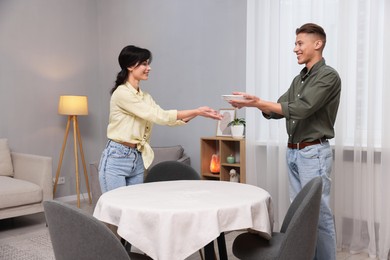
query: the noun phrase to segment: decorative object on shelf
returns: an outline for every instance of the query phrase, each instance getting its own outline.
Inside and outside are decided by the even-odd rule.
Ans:
[[[235,118],[235,119],[229,122],[227,126],[231,128],[231,134],[233,138],[243,138],[244,136],[244,132],[246,124],[246,122],[244,118]]]
[[[217,121],[218,122],[217,125],[216,136],[231,136],[231,129],[228,124],[235,118],[235,114],[236,110],[232,108],[227,108],[225,109],[221,109],[220,108],[219,113],[223,116],[222,119]]]
[[[237,139],[229,137],[220,137],[212,136],[210,137],[201,137],[200,142],[200,174],[203,180],[209,180],[228,181],[229,183],[230,177],[229,171],[234,168],[238,174],[239,172],[239,183],[246,183],[246,142],[245,138]],[[220,158],[220,170],[218,174],[211,173],[210,168],[210,161],[213,154],[218,154]],[[231,155],[234,156],[235,163],[231,164],[227,162],[227,157]]]
[[[229,173],[230,177],[230,182],[239,182],[240,177],[238,173],[237,173],[235,169],[231,169]]]
[[[219,155],[215,154],[213,154],[211,158],[210,167],[210,171],[213,173],[219,173],[220,171],[220,160]]]
[[[57,186],[64,153],[69,132],[70,124],[72,120],[73,126],[73,133],[74,151],[75,165],[76,183],[77,201],[77,205],[80,209],[80,185],[79,180],[78,157],[78,148],[79,148],[84,171],[84,175],[88,193],[89,201],[90,205],[92,202],[89,185],[88,178],[84,156],[81,137],[79,129],[78,120],[77,116],[88,115],[88,101],[87,96],[60,96],[58,108],[58,113],[62,115],[67,115],[68,117],[65,134],[57,170],[53,190],[53,197],[55,194]]]
[[[226,161],[227,159],[227,163],[232,164],[236,163],[235,162],[235,158],[232,154],[228,156],[227,155]]]

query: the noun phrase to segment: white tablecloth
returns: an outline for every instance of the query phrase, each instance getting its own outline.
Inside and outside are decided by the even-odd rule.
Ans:
[[[102,221],[118,226],[118,234],[122,237],[154,259],[167,260],[180,260],[184,259],[217,238],[221,232],[250,228],[263,233],[270,238],[272,231],[273,219],[271,197],[267,191],[252,185],[220,181],[171,181],[147,183],[119,188],[103,194],[98,201],[93,216]]]

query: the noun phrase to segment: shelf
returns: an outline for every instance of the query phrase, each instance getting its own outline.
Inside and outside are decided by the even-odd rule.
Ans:
[[[229,163],[221,163],[221,166],[227,166],[236,167],[240,167],[240,164],[236,163],[231,164]]]
[[[202,176],[214,178],[220,178],[220,174],[219,173],[217,174],[210,173],[206,172],[208,173],[202,173]]]
[[[200,141],[201,149],[201,171],[202,179],[209,180],[213,180],[230,181],[230,175],[229,173],[231,169],[235,169],[240,175],[240,183],[246,183],[245,158],[245,139],[235,139],[231,137],[202,137]],[[210,170],[209,170],[211,158],[213,154],[218,154],[220,158],[220,173],[216,174],[210,173]],[[227,163],[226,158],[231,155],[235,157],[235,163]]]

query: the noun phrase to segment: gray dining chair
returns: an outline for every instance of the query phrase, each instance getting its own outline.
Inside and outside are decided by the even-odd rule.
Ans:
[[[51,200],[43,202],[45,215],[56,260],[71,260],[75,259],[92,260],[106,260],[110,259],[121,260],[152,260],[148,256],[136,253],[127,252],[116,236],[110,231],[108,227],[98,220],[80,209],[58,201]]]
[[[165,161],[157,164],[152,167],[148,172],[146,176],[144,181],[145,183],[150,182],[164,181],[183,180],[200,180],[200,176],[195,169],[188,165],[184,163],[176,161]]]
[[[273,232],[271,240],[267,240],[256,234],[247,232],[237,236],[233,243],[233,253],[237,258],[247,260],[259,260],[257,259],[268,260],[274,259],[283,260],[313,260],[315,253],[320,206],[322,191],[322,181],[321,177],[316,177],[306,184],[293,201],[288,210],[284,219],[280,232]]]

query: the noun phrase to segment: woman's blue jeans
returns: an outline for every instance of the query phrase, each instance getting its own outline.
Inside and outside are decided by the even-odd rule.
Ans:
[[[107,143],[106,147],[103,151],[99,165],[99,180],[102,192],[103,193],[120,187],[142,183],[144,178],[144,166],[141,153],[135,148],[131,148],[115,142],[110,139]]]
[[[315,145],[308,146],[300,150],[287,148],[287,159],[289,179],[290,196],[291,202],[306,183],[307,183],[316,176],[322,176],[323,187],[319,218],[317,243],[315,259],[318,260],[336,260],[336,239],[333,215],[329,203],[330,199],[331,183],[330,175],[332,170],[333,156],[331,148],[328,141]]]

